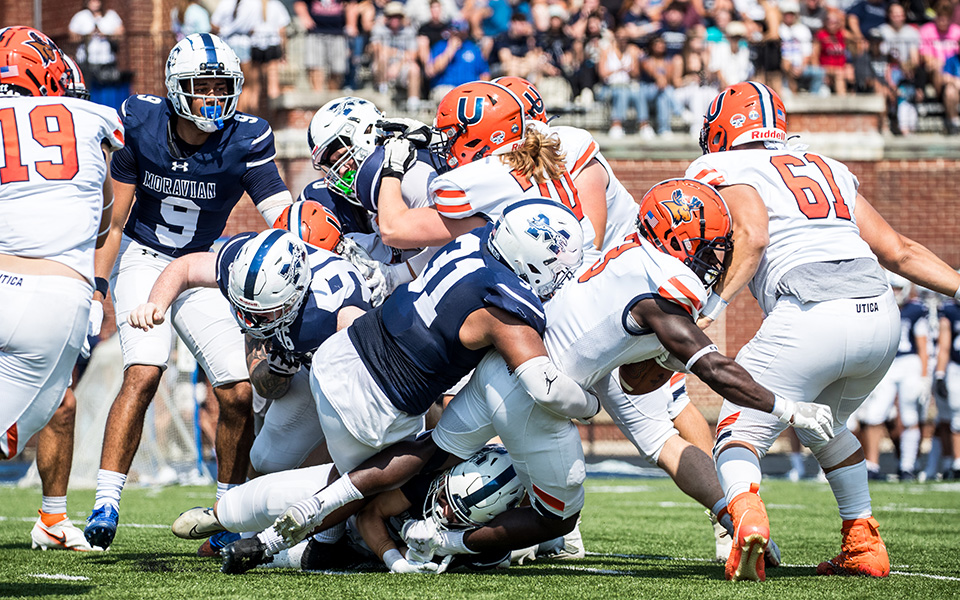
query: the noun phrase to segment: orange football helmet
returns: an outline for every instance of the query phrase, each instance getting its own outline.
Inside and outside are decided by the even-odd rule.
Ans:
[[[502,85],[508,89],[519,98],[523,106],[527,117],[539,121],[546,123],[548,122],[545,109],[545,104],[541,95],[535,86],[530,82],[523,78],[515,76],[503,76],[493,80],[493,82]]]
[[[23,26],[12,26],[0,29],[0,95],[13,96],[62,96],[65,90],[64,83],[67,68],[60,50],[50,38],[34,28]]]
[[[524,140],[526,122],[522,103],[511,91],[498,84],[482,81],[477,81],[458,86],[446,94],[438,106],[434,127],[441,141],[431,144],[431,151],[451,168],[466,164],[487,156],[501,154],[515,150]]]
[[[745,143],[757,141],[770,141],[785,142],[787,135],[786,114],[782,100],[772,89],[762,83],[747,81],[731,86],[722,91],[710,104],[704,117],[704,121],[700,136],[700,145],[703,153],[726,151]]]
[[[640,234],[662,251],[677,258],[694,271],[708,289],[721,278],[726,269],[732,248],[732,223],[726,203],[714,187],[692,179],[668,179],[653,186],[641,199],[637,225]]]
[[[308,244],[333,252],[338,253],[338,247],[342,239],[342,230],[340,222],[334,213],[318,202],[310,200],[296,202],[284,209],[272,228],[288,230]]]

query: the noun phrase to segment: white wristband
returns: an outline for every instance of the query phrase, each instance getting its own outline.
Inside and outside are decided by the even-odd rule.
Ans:
[[[715,344],[711,344],[704,347],[697,351],[687,362],[684,367],[687,372],[689,372],[695,363],[705,355],[711,353],[715,352],[719,352],[719,348]]]
[[[389,570],[393,571],[394,565],[399,561],[405,560],[402,554],[395,547],[386,551],[383,555],[383,563],[387,566]]]
[[[779,396],[780,395],[775,395],[775,403],[770,413],[775,416],[782,422],[789,424],[793,418],[795,410],[795,405],[793,402]]]
[[[717,293],[712,293],[705,303],[701,312],[701,317],[707,318],[715,322],[729,303],[725,300]]]

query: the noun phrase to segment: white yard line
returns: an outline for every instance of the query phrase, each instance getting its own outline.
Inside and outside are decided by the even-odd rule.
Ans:
[[[34,573],[27,576],[37,578],[54,580],[77,581],[89,581],[89,578],[84,576],[75,576],[63,574]]]

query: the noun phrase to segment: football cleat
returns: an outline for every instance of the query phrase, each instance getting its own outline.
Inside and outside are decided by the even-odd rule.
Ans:
[[[322,505],[317,497],[314,496],[303,501],[298,502],[286,509],[276,520],[273,526],[274,530],[284,541],[288,548],[297,544],[308,536],[321,524],[324,515],[321,511]]]
[[[732,538],[728,531],[719,521],[709,508],[706,513],[710,519],[713,527],[715,543],[715,560],[719,563],[725,563],[731,552],[732,548]]]
[[[770,536],[768,520],[765,507],[758,493],[759,486],[752,483],[750,491],[737,495],[727,506],[735,527],[732,549],[725,566],[725,575],[727,580],[736,581],[744,580],[765,581],[764,556]]]
[[[775,568],[781,566],[781,552],[778,546],[773,539],[769,539],[764,554],[765,568]]]
[[[171,528],[174,535],[183,539],[203,539],[225,530],[215,516],[213,508],[207,507],[196,507],[184,512],[176,519]]]
[[[240,534],[224,530],[212,535],[198,548],[197,555],[201,557],[220,557],[224,547],[240,539]]]
[[[816,571],[818,575],[866,575],[874,577],[885,577],[889,575],[890,569],[888,554],[884,543],[878,531],[879,526],[875,518],[868,518],[843,521],[841,553],[833,559],[819,564]]]
[[[41,550],[56,549],[79,551],[90,551],[94,550],[86,540],[82,531],[74,525],[65,514],[57,515],[47,514],[40,511],[40,516],[31,530],[32,548]],[[62,517],[51,525],[47,525],[44,521],[44,517],[51,521],[56,517]]]
[[[225,546],[221,551],[222,562],[221,572],[228,574],[242,574],[260,565],[270,562],[272,558],[267,555],[267,546],[256,537],[238,540]]]
[[[562,545],[554,552],[546,554],[544,558],[550,558],[558,560],[575,560],[585,558],[585,550],[582,537],[579,526],[580,522],[578,518],[577,523],[572,531],[562,537]]]
[[[107,504],[94,509],[88,518],[84,533],[85,538],[91,546],[99,547],[104,550],[108,549],[114,539],[118,525],[119,515],[117,508],[111,505]]]

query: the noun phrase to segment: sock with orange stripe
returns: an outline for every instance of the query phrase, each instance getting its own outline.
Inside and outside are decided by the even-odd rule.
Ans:
[[[717,471],[719,480],[728,503],[738,495],[749,491],[752,484],[759,484],[762,478],[759,460],[753,452],[741,446],[723,448],[716,457]]]
[[[64,519],[66,516],[67,496],[47,496],[43,495],[41,505],[41,518],[46,526],[50,526]]]

